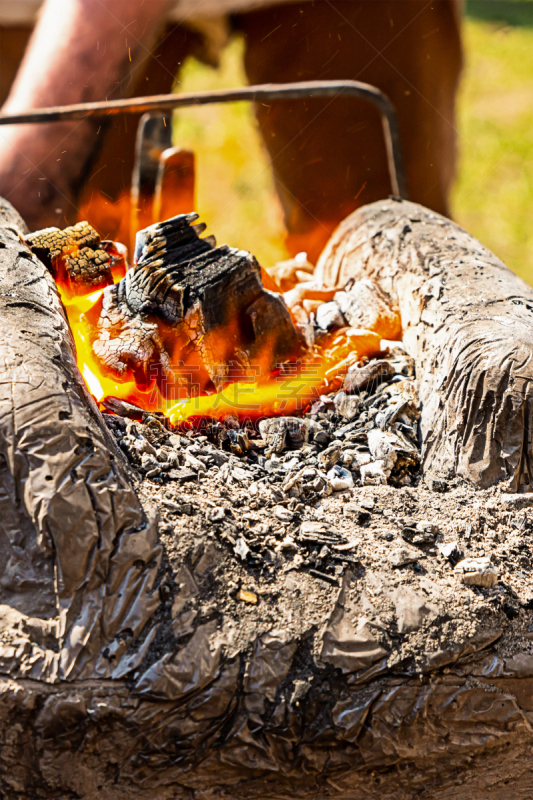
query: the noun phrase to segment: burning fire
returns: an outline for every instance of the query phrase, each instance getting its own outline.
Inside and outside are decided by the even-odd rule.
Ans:
[[[381,343],[380,324],[371,325],[376,329],[345,327],[324,337],[320,347],[315,346],[303,360],[280,364],[265,376],[254,380],[240,372],[217,391],[208,391],[198,383],[186,386],[177,369],[171,391],[164,391],[155,376],[143,382],[130,371],[121,380],[107,372],[95,355],[90,320],[100,313],[105,286],[83,292],[65,277],[65,270],[55,269],[58,288],[66,311],[75,343],[78,367],[90,392],[99,404],[109,398],[116,398],[148,411],[164,413],[173,425],[180,425],[193,418],[208,418],[220,420],[230,416],[254,421],[260,417],[304,413],[321,395],[340,388],[348,368],[362,359],[379,355]],[[314,287],[308,292],[303,282],[284,295],[295,321],[301,321],[305,308],[317,309],[321,297],[329,301],[333,293]],[[120,245],[107,245],[122,253],[122,257],[112,259],[111,277],[106,284],[118,283],[127,272],[126,256]],[[274,278],[264,271],[264,286],[272,290],[278,288]],[[224,351],[224,341],[228,339],[228,330],[220,330],[220,352]]]
[[[156,390],[155,386],[141,389],[133,379],[122,382],[118,382],[105,375],[94,354],[87,321],[87,314],[99,305],[104,290],[103,288],[86,295],[75,295],[66,282],[56,281],[69,322],[75,344],[78,367],[89,390],[98,403],[108,397],[114,397],[136,405],[147,411],[159,411],[166,413],[167,409],[164,400]],[[125,271],[113,270],[113,279],[115,284],[124,276]]]

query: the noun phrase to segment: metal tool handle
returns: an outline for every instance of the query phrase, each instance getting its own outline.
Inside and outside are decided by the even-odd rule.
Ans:
[[[86,103],[46,108],[13,115],[0,115],[0,125],[35,123],[48,123],[58,121],[84,119],[88,117],[138,113],[155,110],[171,109],[199,105],[245,101],[283,100],[316,97],[337,98],[341,96],[358,97],[371,103],[380,111],[386,146],[392,193],[408,200],[407,188],[398,121],[395,109],[391,101],[382,91],[371,85],[362,82],[347,80],[324,80],[277,84],[255,85],[233,89],[194,93],[157,95],[110,101]]]

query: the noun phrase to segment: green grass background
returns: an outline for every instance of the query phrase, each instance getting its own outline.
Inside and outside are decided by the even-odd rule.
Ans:
[[[452,197],[453,217],[500,257],[524,279],[533,285],[533,0],[467,0],[463,32],[466,60],[458,102],[459,169]],[[266,267],[286,256],[281,210],[275,194],[267,158],[258,135],[250,104],[236,104],[183,111],[176,115],[174,135],[176,143],[193,148],[197,154],[197,208],[218,240],[252,250]],[[192,60],[187,61],[180,76],[179,92],[233,86],[246,83],[242,67],[242,42],[234,40],[224,52],[220,69],[215,71]]]

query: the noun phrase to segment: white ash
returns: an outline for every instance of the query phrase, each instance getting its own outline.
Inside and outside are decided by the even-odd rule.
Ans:
[[[315,312],[316,325],[323,331],[347,326],[347,322],[339,306],[335,301],[322,303]]]
[[[462,576],[462,580],[465,585],[476,586],[490,588],[496,584],[498,579],[498,573],[491,561],[490,557],[467,558],[459,562],[455,568],[456,572]]]
[[[335,465],[328,471],[327,476],[333,491],[340,491],[350,489],[354,486],[354,480],[351,472],[344,468],[338,465]]]

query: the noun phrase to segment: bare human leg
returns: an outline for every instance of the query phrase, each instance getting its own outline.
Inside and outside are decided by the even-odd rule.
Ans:
[[[151,48],[174,0],[106,0],[46,0],[41,15],[3,108],[3,113],[13,113],[39,107],[103,99],[114,96],[126,96],[133,90],[135,78],[152,56]],[[9,198],[26,219],[31,229],[73,221],[78,211],[77,196],[95,150],[100,122],[94,118],[78,122],[4,127],[0,132],[0,193]]]
[[[425,0],[326,0],[279,6],[240,15],[235,21],[246,37],[246,72],[251,83],[344,78],[365,81],[381,88],[395,104],[399,118],[410,198],[447,215],[448,195],[455,167],[454,103],[462,56],[457,16],[451,0],[429,3]],[[384,197],[391,193],[380,116],[366,103],[352,99],[318,100],[258,104],[257,116],[272,162],[277,188],[285,210],[289,249],[293,254],[305,249],[314,262],[335,226],[357,207]]]

